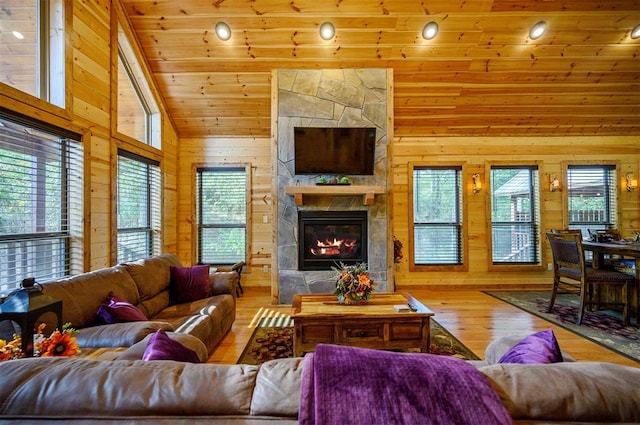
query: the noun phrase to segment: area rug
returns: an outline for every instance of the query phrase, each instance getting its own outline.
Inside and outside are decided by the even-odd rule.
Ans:
[[[293,326],[291,322],[284,326],[271,326],[267,321],[261,321],[256,327],[250,339],[238,360],[237,364],[250,364],[257,365],[273,359],[293,357]],[[452,356],[467,360],[480,360],[477,356],[441,325],[431,318],[430,323],[430,352],[434,354]]]
[[[628,326],[623,326],[621,312],[609,310],[593,310],[585,309],[582,325],[576,325],[579,309],[579,300],[577,295],[565,294],[558,294],[551,313],[546,312],[552,291],[485,291],[485,293],[553,323],[640,363],[640,328],[637,324],[633,323]]]

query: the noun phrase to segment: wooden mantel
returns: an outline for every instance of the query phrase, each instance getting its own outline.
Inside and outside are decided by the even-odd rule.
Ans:
[[[304,196],[346,196],[363,195],[363,205],[372,205],[376,194],[384,194],[385,190],[383,186],[362,185],[315,185],[313,186],[285,186],[285,194],[294,196],[294,202],[296,206],[304,205]]]

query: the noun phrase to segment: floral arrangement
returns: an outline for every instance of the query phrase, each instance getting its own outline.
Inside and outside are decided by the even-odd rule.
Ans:
[[[59,356],[73,356],[81,352],[75,336],[78,332],[68,323],[63,324],[62,331],[57,329],[48,337],[43,337],[43,331],[46,326],[44,323],[39,325],[36,337],[35,350],[40,357]]]
[[[73,356],[81,352],[75,336],[78,332],[73,328],[69,322],[62,326],[62,331],[57,329],[48,337],[44,337],[43,332],[46,325],[43,323],[38,326],[37,332],[34,338],[35,343],[34,352],[34,356],[48,357],[53,356]],[[20,335],[14,334],[13,338],[10,342],[0,339],[0,361],[17,359],[25,357],[25,353],[22,350],[22,343]]]
[[[24,357],[21,347],[21,337],[15,333],[13,336],[13,340],[9,341],[4,340],[0,339],[0,361],[4,361],[8,360],[17,359]]]
[[[346,265],[339,262],[339,268],[333,268],[339,273],[336,280],[336,287],[334,293],[337,297],[339,303],[346,304],[362,304],[366,303],[373,289],[377,284],[370,278],[366,263],[358,263],[351,265]]]
[[[393,240],[394,246],[394,263],[400,263],[403,258],[403,253],[402,251],[403,245],[402,243],[395,235]]]

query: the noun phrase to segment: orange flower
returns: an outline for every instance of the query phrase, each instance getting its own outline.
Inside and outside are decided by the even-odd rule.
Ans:
[[[72,356],[80,352],[79,346],[76,342],[76,339],[69,333],[62,333],[59,331],[54,331],[48,339],[47,343],[42,345],[41,357],[56,356]]]

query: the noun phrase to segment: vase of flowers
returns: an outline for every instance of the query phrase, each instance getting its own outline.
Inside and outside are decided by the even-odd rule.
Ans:
[[[373,290],[373,287],[377,285],[370,277],[366,263],[358,263],[351,265],[346,265],[339,262],[339,267],[333,269],[339,273],[336,279],[336,287],[334,293],[337,297],[339,303],[344,304],[366,304]]]
[[[81,351],[76,341],[76,337],[77,331],[71,327],[71,323],[66,323],[62,326],[62,330],[57,329],[48,337],[43,337],[43,331],[46,325],[44,323],[39,325],[35,339],[35,344],[37,355],[42,357],[57,356],[63,356],[68,357],[76,355]]]

